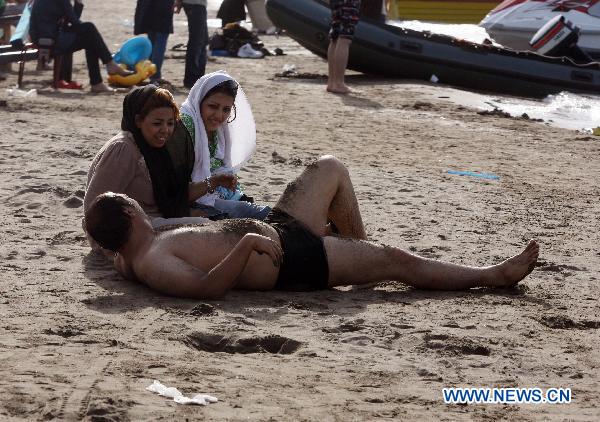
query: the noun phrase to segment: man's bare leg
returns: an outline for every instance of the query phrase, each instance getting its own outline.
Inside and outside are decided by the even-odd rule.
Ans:
[[[312,231],[321,237],[328,233],[327,225],[330,220],[335,224],[341,236],[359,239],[366,239],[366,234],[358,204],[348,171],[340,161],[332,156],[324,156],[306,168],[298,178],[289,184],[276,205],[277,208],[281,209],[305,224]]]
[[[325,244],[330,271],[329,282],[330,287],[342,285],[359,285],[386,280],[396,280],[420,289],[443,290],[460,290],[475,287],[506,287],[516,284],[533,270],[539,254],[539,245],[533,239],[522,252],[499,264],[486,267],[475,267],[453,264],[421,257],[394,247],[382,246],[364,241],[326,237]]]
[[[328,80],[327,91],[335,93],[346,94],[350,92],[350,88],[345,83],[345,73],[348,62],[350,43],[351,45],[352,40],[348,38],[340,37],[337,40],[331,41],[328,50],[328,54],[329,76]]]
[[[336,79],[335,74],[336,69],[333,65],[334,61],[334,53],[336,48],[336,44],[337,44],[336,40],[330,39],[328,47],[327,55],[328,65],[328,79],[327,89],[328,91],[333,82]]]

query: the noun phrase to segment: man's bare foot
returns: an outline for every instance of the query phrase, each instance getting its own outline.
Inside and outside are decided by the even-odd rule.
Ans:
[[[343,84],[341,85],[328,85],[327,87],[327,91],[332,93],[343,94],[347,94],[351,92],[351,90],[347,85]]]
[[[500,264],[494,266],[494,274],[486,284],[486,286],[493,287],[509,287],[514,285],[531,273],[535,266],[539,255],[539,244],[534,240],[530,240],[527,246],[521,253],[510,258]]]
[[[102,82],[97,84],[91,85],[90,91],[93,93],[113,93],[116,91],[105,84]]]
[[[133,74],[136,73],[126,69],[125,69],[120,66],[119,66],[116,62],[112,61],[108,63],[107,62],[106,67],[107,71],[109,75],[117,75],[125,77]]]

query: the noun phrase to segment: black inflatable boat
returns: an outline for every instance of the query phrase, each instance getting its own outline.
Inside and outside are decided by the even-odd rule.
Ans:
[[[430,80],[434,74],[441,83],[485,91],[500,92],[524,96],[540,97],[563,91],[596,94],[600,94],[600,63],[576,64],[572,59],[565,57],[550,57],[531,52],[516,51],[490,45],[474,43],[443,35],[406,29],[361,17],[351,45],[348,68],[368,74],[399,78],[408,78]],[[320,0],[267,0],[267,13],[274,24],[307,49],[324,58],[327,54],[330,11],[327,3]]]

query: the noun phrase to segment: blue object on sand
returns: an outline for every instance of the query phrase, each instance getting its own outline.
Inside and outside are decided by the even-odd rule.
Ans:
[[[136,36],[127,40],[116,53],[113,58],[117,63],[122,63],[133,69],[137,63],[150,57],[152,50],[152,44],[146,36]]]
[[[210,50],[212,56],[220,56],[225,57],[230,56],[230,54],[228,50],[212,49],[214,50]]]
[[[469,171],[448,170],[447,173],[449,174],[453,174],[463,176],[470,176],[484,179],[493,180],[499,180],[500,176],[490,173],[481,173]]]

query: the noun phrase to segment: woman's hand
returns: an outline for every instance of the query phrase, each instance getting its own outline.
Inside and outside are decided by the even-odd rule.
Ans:
[[[212,188],[219,186],[223,187],[230,190],[235,190],[237,185],[237,177],[233,174],[222,173],[218,174],[210,175],[210,183]]]
[[[280,267],[283,257],[283,252],[280,246],[274,241],[271,238],[257,234],[251,233],[247,233],[243,238],[244,242],[249,242],[253,250],[260,254],[267,253],[272,260],[275,267]]]

